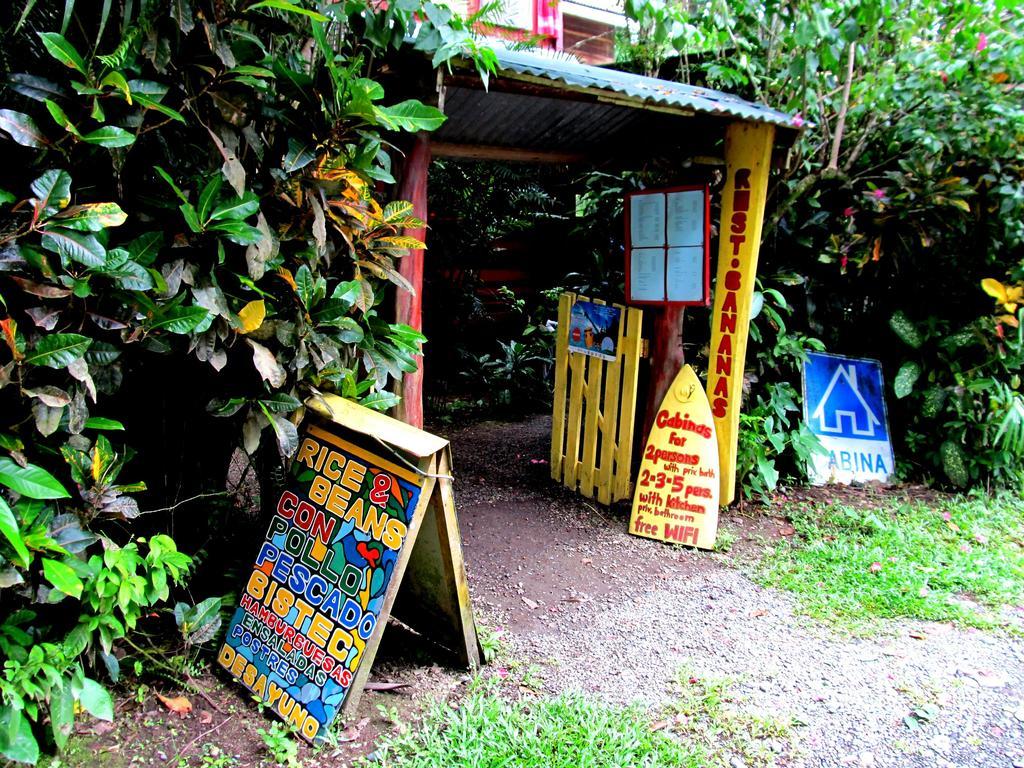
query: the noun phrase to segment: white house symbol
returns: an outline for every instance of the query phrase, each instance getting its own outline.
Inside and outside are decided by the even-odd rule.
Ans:
[[[836,370],[818,405],[810,417],[818,420],[820,433],[843,433],[842,420],[844,416],[848,417],[853,434],[868,437],[875,435],[875,427],[881,423],[858,390],[856,371],[854,364],[847,366],[839,365]],[[829,413],[835,421],[831,425],[826,422],[825,406],[838,387],[844,386],[840,379],[845,379],[845,385],[852,393],[863,409],[862,416],[866,424],[862,427],[856,411],[850,410],[836,410]]]

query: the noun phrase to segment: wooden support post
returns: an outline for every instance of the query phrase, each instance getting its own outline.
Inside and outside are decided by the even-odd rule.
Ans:
[[[429,135],[423,131],[415,137],[413,146],[405,160],[397,198],[413,203],[413,215],[426,222],[428,213],[427,206],[428,177],[431,154]],[[422,332],[422,302],[424,267],[424,250],[411,250],[398,261],[398,272],[413,285],[414,293],[398,289],[395,305],[395,322],[406,324]],[[395,417],[415,427],[422,428],[424,421],[423,392],[423,354],[417,357],[417,371],[405,375],[397,389],[403,399],[395,410]],[[404,233],[426,242],[426,226]]]
[[[683,327],[685,306],[669,306],[659,307],[655,314],[653,336],[650,353],[650,381],[642,434],[645,439],[650,432],[661,404],[672,383],[685,363],[685,356],[683,344]]]
[[[737,444],[751,306],[763,223],[775,126],[763,124],[735,123],[727,126],[725,141],[726,181],[722,194],[721,219],[707,390],[715,423],[720,459],[720,504],[725,507],[735,499]]]

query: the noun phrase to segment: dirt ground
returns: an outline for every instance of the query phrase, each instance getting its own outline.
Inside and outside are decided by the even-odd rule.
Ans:
[[[486,423],[447,430],[454,452],[457,504],[476,619],[501,641],[499,661],[484,672],[501,679],[508,693],[580,691],[614,702],[644,701],[655,706],[670,694],[672,681],[683,666],[734,679],[751,705],[801,722],[800,747],[787,747],[778,764],[800,766],[1020,766],[1024,760],[1024,646],[1021,642],[944,625],[895,624],[888,635],[874,640],[842,638],[798,615],[786,595],[755,586],[735,565],[794,532],[782,512],[787,504],[818,500],[837,491],[791,490],[767,507],[753,505],[724,513],[719,528],[735,540],[727,553],[710,553],[659,544],[625,534],[628,506],[601,507],[552,483],[547,462],[550,420],[540,417],[513,424]],[[217,766],[218,755],[235,757],[234,766],[272,765],[259,733],[272,724],[238,688],[211,672],[196,681],[203,693],[164,690],[164,696],[186,695],[194,710],[184,718],[173,715],[149,690],[124,695],[115,725],[93,724],[75,744],[82,765]],[[470,676],[432,652],[402,627],[393,624],[386,630],[372,677],[373,683],[401,683],[400,689],[365,692],[357,717],[333,744],[299,751],[308,764],[333,768],[373,752],[378,735],[415,716],[426,700],[460,698]],[[923,690],[942,701],[942,726],[908,734],[902,720]],[[880,491],[857,489],[841,492],[848,500],[869,506]],[[927,489],[907,488],[901,493],[927,498]]]

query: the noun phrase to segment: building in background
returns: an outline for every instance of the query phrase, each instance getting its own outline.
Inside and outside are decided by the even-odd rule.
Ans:
[[[614,62],[616,31],[627,26],[620,0],[502,0],[500,11],[486,14],[487,21],[478,24],[480,30],[489,36],[517,42],[531,41],[539,49],[566,52],[584,63],[599,65]],[[468,16],[477,13],[487,0],[452,0],[449,4],[457,12]]]

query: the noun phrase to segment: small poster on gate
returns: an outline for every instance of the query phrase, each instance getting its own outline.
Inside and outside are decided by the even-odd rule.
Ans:
[[[709,197],[707,185],[640,191],[627,195],[625,208],[626,222],[626,286],[627,302],[635,304],[708,305],[710,296],[709,253]]]
[[[576,352],[614,362],[617,356],[617,343],[619,336],[620,308],[582,300],[574,302],[571,310],[568,349],[572,352]]]

